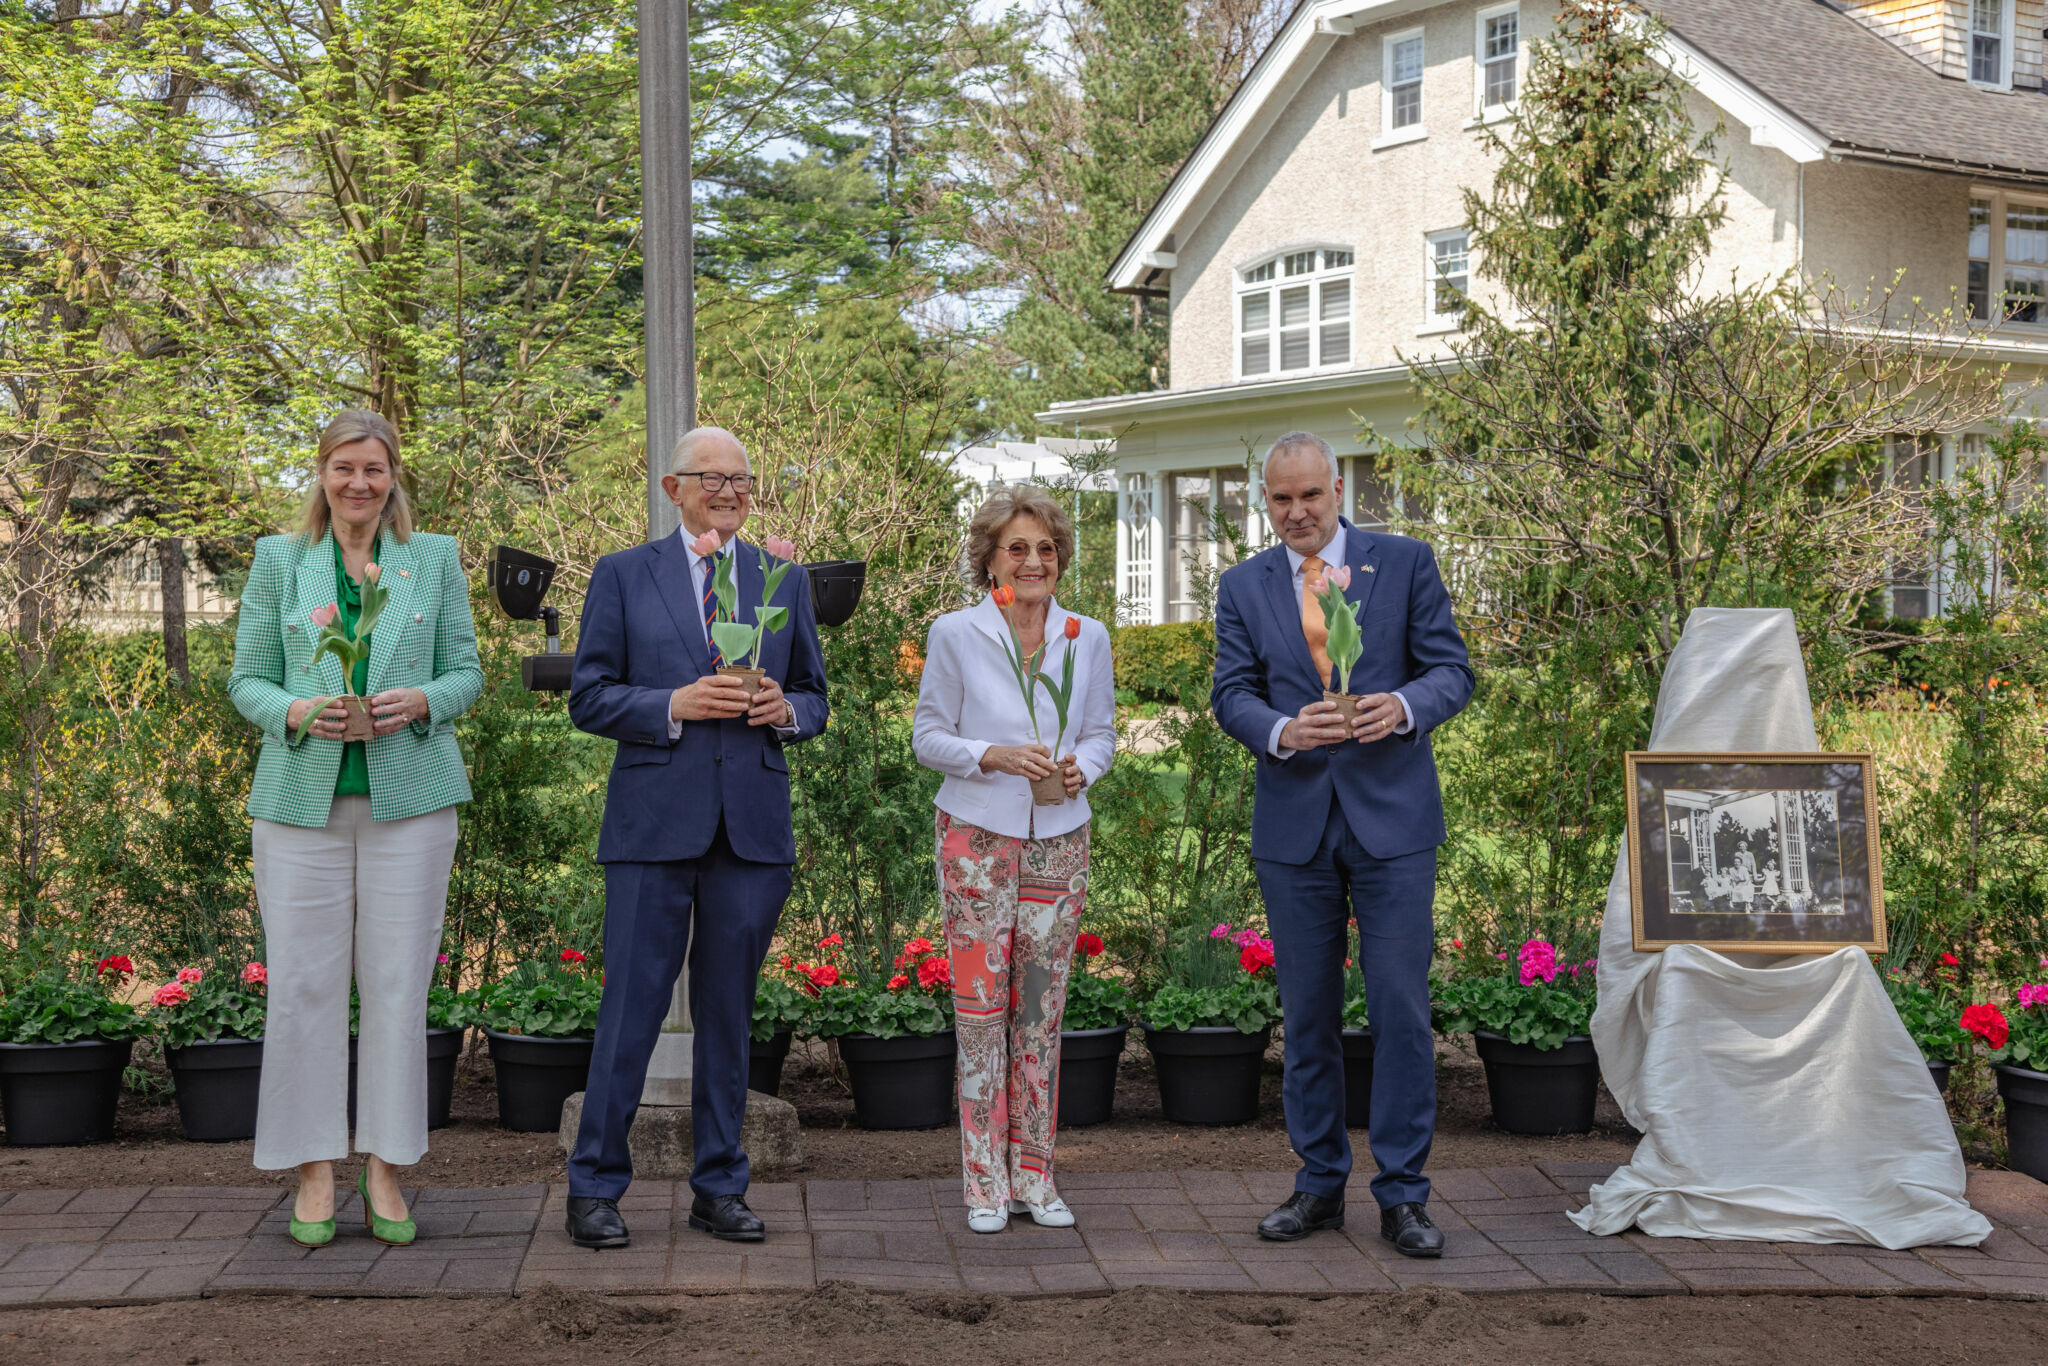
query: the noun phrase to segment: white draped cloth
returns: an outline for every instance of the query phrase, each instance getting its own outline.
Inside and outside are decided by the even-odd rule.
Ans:
[[[1634,1226],[1651,1235],[1816,1243],[1860,1243],[1892,1248],[1982,1242],[1992,1226],[1965,1202],[1965,1165],[1944,1103],[1866,954],[1852,947],[1825,955],[1724,955],[1689,944],[1646,955],[1633,950],[1626,847],[1609,884],[1598,968],[1599,999],[1591,1028],[1607,1087],[1643,1138],[1630,1163],[1590,1191],[1590,1204],[1570,1217],[1589,1233],[1615,1234]],[[1670,752],[1815,752],[1819,749],[1793,617],[1785,610],[1701,608],[1692,612],[1663,679],[1649,749]]]

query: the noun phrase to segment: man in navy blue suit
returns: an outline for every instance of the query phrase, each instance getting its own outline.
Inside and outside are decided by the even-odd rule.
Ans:
[[[1431,549],[1417,539],[1362,532],[1340,518],[1342,482],[1332,448],[1311,432],[1292,432],[1276,441],[1265,460],[1263,491],[1270,521],[1282,541],[1221,575],[1216,604],[1217,652],[1211,702],[1222,727],[1259,757],[1251,845],[1275,946],[1285,1031],[1284,1102],[1291,1144],[1302,1161],[1294,1194],[1258,1225],[1261,1237],[1288,1242],[1343,1223],[1345,1189],[1351,1166],[1340,1033],[1347,923],[1358,923],[1374,1051],[1369,1137],[1379,1172],[1372,1184],[1384,1235],[1405,1256],[1440,1257],[1444,1238],[1425,1213],[1430,1184],[1422,1172],[1434,1137],[1435,1079],[1428,985],[1437,848],[1447,837],[1429,733],[1465,707],[1476,681]],[[1322,614],[1310,586],[1340,564],[1350,570],[1349,600],[1357,604],[1364,651],[1351,679],[1332,681]],[[1322,695],[1326,688],[1364,695],[1353,723]]]
[[[755,662],[767,672],[751,704],[739,680],[714,671],[722,661],[709,634],[717,556],[732,556],[741,622],[752,622],[766,582],[762,551],[738,538],[751,507],[753,480],[744,448],[730,432],[696,428],[678,442],[662,487],[681,513],[680,533],[599,559],[589,582],[572,676],[569,711],[579,729],[618,741],[596,855],[606,872],[605,984],[577,1142],[570,1160],[567,1227],[573,1242],[586,1247],[625,1247],[630,1238],[617,1204],[633,1177],[627,1142],[651,1055],[687,952],[693,1027],[691,1226],[730,1241],[760,1241],[765,1227],[744,1201],[750,1170],[740,1143],[748,1076],[748,1037],[758,973],[792,883],[794,857],[786,746],[823,732],[828,716],[825,674],[806,572],[797,566],[782,580],[772,604],[789,608],[786,628],[768,635]]]

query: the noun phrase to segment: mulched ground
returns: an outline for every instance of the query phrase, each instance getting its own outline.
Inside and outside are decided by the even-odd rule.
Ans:
[[[1210,1169],[1291,1170],[1296,1164],[1287,1141],[1281,1105],[1278,1047],[1268,1061],[1259,1119],[1242,1127],[1204,1128],[1168,1124],[1161,1115],[1156,1080],[1147,1051],[1135,1040],[1123,1059],[1114,1119],[1105,1125],[1063,1130],[1057,1143],[1060,1168],[1077,1172]],[[153,1085],[154,1099],[124,1094],[114,1143],[85,1148],[0,1149],[0,1189],[289,1184],[290,1173],[261,1173],[251,1167],[251,1143],[195,1144],[181,1139],[167,1084]],[[774,1179],[939,1179],[959,1172],[960,1154],[955,1130],[877,1132],[855,1128],[850,1097],[823,1044],[812,1043],[791,1053],[781,1094],[799,1109],[807,1162],[800,1171],[776,1174]],[[1482,1070],[1462,1041],[1439,1049],[1439,1127],[1430,1166],[1442,1169],[1560,1162],[1627,1161],[1637,1138],[1603,1090],[1593,1134],[1536,1140],[1509,1135],[1492,1127]],[[415,1171],[424,1185],[465,1187],[532,1183],[564,1179],[564,1157],[553,1134],[517,1134],[498,1127],[489,1054],[473,1045],[460,1064],[452,1125],[432,1133],[429,1154]],[[1353,1135],[1362,1169],[1371,1170],[1362,1131]]]

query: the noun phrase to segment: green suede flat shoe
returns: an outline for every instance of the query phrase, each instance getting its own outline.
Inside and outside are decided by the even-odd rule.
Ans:
[[[377,1215],[372,1206],[367,1187],[367,1166],[359,1175],[359,1191],[363,1200],[367,1225],[376,1240],[390,1246],[407,1246],[416,1239],[416,1222],[412,1219],[390,1220]]]
[[[308,1248],[317,1248],[328,1244],[333,1240],[336,1230],[336,1220],[333,1216],[321,1221],[303,1221],[296,1216],[296,1194],[292,1213],[289,1222],[289,1235],[295,1243]]]

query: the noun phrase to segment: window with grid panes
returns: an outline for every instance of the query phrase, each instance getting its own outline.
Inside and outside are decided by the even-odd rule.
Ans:
[[[1482,12],[1479,19],[1478,50],[1477,57],[1480,67],[1482,109],[1491,110],[1511,104],[1516,100],[1519,50],[1519,13],[1515,8],[1503,11]]]
[[[1971,319],[2037,325],[2048,324],[2048,202],[2013,198],[2000,192],[1983,191],[1973,196],[1969,206],[1967,304]]]
[[[1469,231],[1460,228],[1428,234],[1426,238],[1425,322],[1432,325],[1455,322],[1462,310],[1469,289],[1470,271]]]
[[[1971,0],[1969,63],[1969,78],[1973,83],[2003,86],[2008,80],[2007,59],[2013,15],[2010,0]]]
[[[1383,133],[1421,125],[1422,120],[1422,90],[1424,71],[1424,47],[1422,31],[1389,36],[1383,45],[1384,78]]]
[[[1288,252],[1242,272],[1237,305],[1239,374],[1242,379],[1281,375],[1349,363],[1351,355],[1352,285],[1353,254],[1350,250],[1318,248]]]

